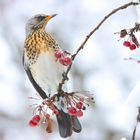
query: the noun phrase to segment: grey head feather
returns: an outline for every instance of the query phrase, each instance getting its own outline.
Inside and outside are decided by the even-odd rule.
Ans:
[[[39,14],[37,15],[36,15],[29,19],[26,24],[26,36],[27,36],[37,29],[41,28],[45,28],[46,24],[43,19],[47,16],[44,14]]]

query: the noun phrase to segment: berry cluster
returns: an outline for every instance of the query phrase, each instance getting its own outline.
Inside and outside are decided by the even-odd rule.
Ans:
[[[54,54],[56,58],[59,62],[61,64],[65,66],[68,66],[72,64],[72,60],[69,53],[66,51],[62,52],[64,51],[56,51],[55,54]]]
[[[60,115],[59,112],[59,110],[54,106],[56,106],[60,109],[65,110],[65,112],[69,114],[71,116],[75,116],[79,117],[83,116],[83,110],[86,110],[86,106],[89,106],[90,104],[94,104],[94,100],[92,96],[91,95],[87,93],[81,94],[80,92],[76,92],[68,93],[64,92],[63,95],[58,97],[58,94],[56,94],[50,98],[48,99],[42,100],[44,101],[40,104],[42,105],[37,105],[37,106],[34,110],[32,119],[29,121],[29,125],[33,127],[38,126],[42,121],[45,125],[46,122],[47,126],[46,131],[49,133],[53,132],[52,131],[52,122],[51,115]]]
[[[75,116],[79,117],[83,116],[83,110],[86,110],[86,105],[89,106],[89,105],[94,103],[94,101],[92,97],[90,96],[92,95],[86,94],[87,95],[81,94],[77,92],[76,93],[74,92],[75,93],[64,94],[63,98],[61,100],[62,105],[60,106],[65,106],[66,110],[67,108],[67,113],[71,116]]]
[[[140,45],[135,34],[136,32],[140,31],[140,24],[136,23],[135,25],[136,26],[130,29],[124,29],[119,32],[120,36],[120,38],[127,38],[127,41],[124,41],[123,44],[124,46],[129,48],[131,50],[136,50],[134,49],[139,48]]]
[[[134,50],[138,47],[137,46],[129,41],[124,41],[123,44],[125,47],[129,47],[130,50]]]
[[[60,114],[59,113],[59,112],[55,107],[51,100],[45,100],[40,104],[42,105],[38,105],[34,110],[34,113],[32,114],[34,114],[32,118],[29,122],[29,125],[33,127],[38,126],[42,121],[45,125],[46,122],[47,126],[46,131],[49,133],[53,132],[52,131],[52,123],[51,114],[54,115]]]
[[[29,120],[29,125],[32,126],[37,126],[39,124],[40,120],[41,119],[39,115],[35,115],[35,117],[34,115],[30,121]]]
[[[86,107],[83,107],[83,103],[82,102],[78,102],[77,104],[76,102],[76,107],[69,107],[68,110],[68,114],[72,116],[75,116],[79,117],[83,116],[83,111],[80,109],[84,109]]]
[[[68,110],[68,114],[72,116],[76,116],[79,117],[83,116],[83,111],[79,109],[78,111],[75,107],[70,107]]]

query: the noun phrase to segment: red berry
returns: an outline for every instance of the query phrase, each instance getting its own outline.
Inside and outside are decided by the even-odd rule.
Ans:
[[[65,63],[66,67],[67,65],[71,65],[72,63],[72,59],[68,57],[66,57],[65,59]]]
[[[29,125],[33,127],[37,126],[38,123],[32,120],[30,120],[29,123]]]
[[[80,110],[76,112],[76,116],[78,117],[82,117],[83,116],[83,112]]]
[[[59,51],[55,52],[55,57],[57,58],[61,58],[63,55],[63,53]]]
[[[71,64],[72,64],[72,59],[68,57],[64,58],[60,58],[59,61],[59,62],[65,66],[67,66]]]
[[[78,109],[82,109],[83,105],[83,103],[82,102],[78,102],[76,105],[77,110]]]
[[[59,61],[62,65],[65,65],[65,61],[64,58],[60,58]]]
[[[132,44],[128,41],[124,41],[123,45],[127,47],[130,47],[131,45]]]
[[[76,115],[77,111],[76,108],[72,107],[71,106],[68,110],[68,114],[72,116]]]
[[[38,123],[40,120],[41,119],[39,115],[35,115],[32,119],[33,121]]]
[[[136,45],[135,44],[131,44],[133,45],[130,45],[129,49],[130,47],[130,50],[135,50],[136,49]]]
[[[59,111],[56,109],[54,109],[53,112],[53,114],[58,115]]]

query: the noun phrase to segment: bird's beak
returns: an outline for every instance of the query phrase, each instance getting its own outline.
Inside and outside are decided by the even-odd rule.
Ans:
[[[46,19],[49,20],[56,16],[58,14],[54,14],[52,15],[48,15],[47,14]]]

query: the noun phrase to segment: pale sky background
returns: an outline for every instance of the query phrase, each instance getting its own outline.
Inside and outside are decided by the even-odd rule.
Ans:
[[[108,13],[115,8],[129,1],[130,0],[119,0],[115,1],[109,0],[29,0],[0,0],[0,79],[0,140],[56,140],[54,139],[62,140],[59,135],[56,124],[53,134],[48,134],[40,127],[34,128],[28,127],[28,121],[32,115],[32,109],[28,107],[33,101],[28,100],[28,96],[35,96],[36,92],[29,81],[23,69],[21,61],[23,45],[24,45],[25,33],[25,25],[28,19],[32,16],[39,13],[53,14],[58,13],[57,17],[50,21],[46,29],[49,32],[57,39],[62,48],[67,49],[73,53],[82,42],[86,36],[103,18]],[[74,134],[66,140],[75,140],[79,139],[84,140],[86,139],[91,140],[119,140],[122,138],[129,140],[131,136],[135,122],[135,117],[137,114],[137,107],[140,103],[140,97],[139,93],[140,89],[140,78],[139,74],[140,68],[140,64],[130,61],[125,61],[124,58],[132,57],[140,59],[140,50],[138,49],[131,51],[127,48],[123,47],[123,39],[119,41],[119,35],[113,34],[125,28],[130,28],[134,26],[135,22],[139,22],[139,18],[140,8],[132,6],[119,12],[108,19],[103,25],[90,39],[85,46],[84,50],[81,51],[77,57],[74,64],[73,74],[70,76],[72,80],[70,80],[69,90],[87,90],[93,92],[96,103],[95,107],[87,109],[83,118],[80,119],[83,126],[83,131],[78,134]]]

